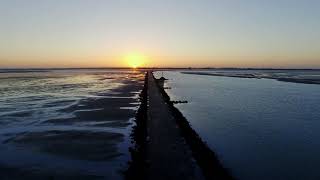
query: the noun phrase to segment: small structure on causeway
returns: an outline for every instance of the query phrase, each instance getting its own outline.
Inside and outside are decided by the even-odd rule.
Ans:
[[[161,87],[163,88],[164,86],[164,82],[169,79],[166,79],[163,75],[163,71],[162,74],[160,78],[158,79],[156,79],[157,84]]]

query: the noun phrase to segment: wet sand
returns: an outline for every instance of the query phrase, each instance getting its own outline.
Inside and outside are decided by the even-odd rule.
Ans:
[[[143,84],[144,73],[140,72],[135,74],[131,74],[124,78],[122,76],[115,78],[115,83],[120,83],[119,87],[107,90],[98,94],[93,94],[73,104],[57,110],[58,112],[67,114],[67,117],[54,117],[48,120],[36,119],[26,126],[22,126],[18,124],[15,126],[4,127],[1,133],[1,139],[0,150],[7,155],[2,154],[0,164],[0,179],[110,179],[121,179],[122,175],[121,170],[124,170],[129,157],[127,149],[130,144],[128,137],[131,130],[132,120],[139,105],[139,100],[138,95],[142,88]],[[58,104],[49,104],[43,108],[54,107]]]
[[[116,143],[123,140],[123,135],[119,133],[103,132],[77,131],[76,130],[62,131],[53,130],[53,131],[36,132],[22,133],[17,135],[13,138],[7,140],[5,143],[10,143],[18,146],[23,148],[28,147],[34,151],[38,151],[66,157],[66,158],[70,158],[87,160],[100,161],[109,160],[122,154],[117,151]]]
[[[29,170],[21,168],[5,166],[0,166],[0,172],[1,176],[0,179],[3,180],[52,180],[56,179],[63,180],[94,180],[103,179],[103,177],[78,173],[78,174],[71,173],[67,173],[51,172],[40,170],[34,170],[36,169]]]
[[[133,99],[132,96],[138,96],[138,92],[142,89],[143,81],[139,82],[125,82],[129,83],[119,88],[114,89],[106,95],[110,95],[106,97],[95,97],[83,100],[80,102],[67,108],[59,110],[65,112],[71,112],[75,115],[73,117],[61,119],[52,119],[43,123],[62,124],[72,124],[80,122],[85,122],[89,120],[98,122],[105,121],[112,121],[117,120],[116,122],[112,122],[113,127],[123,127],[127,125],[127,121],[130,117],[134,117],[136,104],[138,103],[138,99]],[[125,108],[118,108],[120,107],[127,107]]]

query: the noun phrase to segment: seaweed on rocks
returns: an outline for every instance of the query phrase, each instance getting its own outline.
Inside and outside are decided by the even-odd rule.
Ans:
[[[228,170],[224,168],[218,159],[216,155],[201,138],[197,133],[191,126],[188,121],[178,109],[174,105],[174,101],[171,101],[169,96],[165,91],[162,85],[158,83],[156,83],[163,97],[174,117],[180,130],[182,135],[188,144],[197,163],[200,167],[206,179],[235,179],[231,175]]]
[[[129,150],[131,154],[131,161],[129,162],[129,166],[125,173],[125,179],[133,179],[133,180],[137,179],[141,180],[142,179],[146,179],[146,169],[147,165],[146,160],[146,155],[147,133],[147,121],[148,117],[147,113],[148,107],[148,71],[145,76],[144,86],[140,94],[140,101],[141,103],[139,108],[136,114],[135,120],[135,124],[136,124],[133,128],[131,135],[131,138],[133,142],[134,146],[129,148]]]

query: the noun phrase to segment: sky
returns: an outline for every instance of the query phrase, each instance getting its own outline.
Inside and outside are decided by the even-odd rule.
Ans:
[[[320,0],[270,0],[266,1],[254,0],[133,0],[0,0],[0,68],[57,67],[121,67],[128,66],[127,57],[136,54],[143,58],[143,63],[139,66],[156,67],[229,67],[320,68]]]

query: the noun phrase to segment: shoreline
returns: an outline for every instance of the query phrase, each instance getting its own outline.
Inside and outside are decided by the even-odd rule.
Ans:
[[[131,159],[128,163],[128,168],[124,173],[124,179],[146,179],[146,169],[147,165],[146,160],[146,156],[147,134],[147,125],[148,113],[147,115],[148,109],[148,71],[145,76],[144,85],[142,90],[139,96],[140,102],[141,103],[138,109],[134,120],[135,124],[132,129],[132,131],[130,135],[132,141],[133,147],[129,147],[129,151],[131,155]]]

